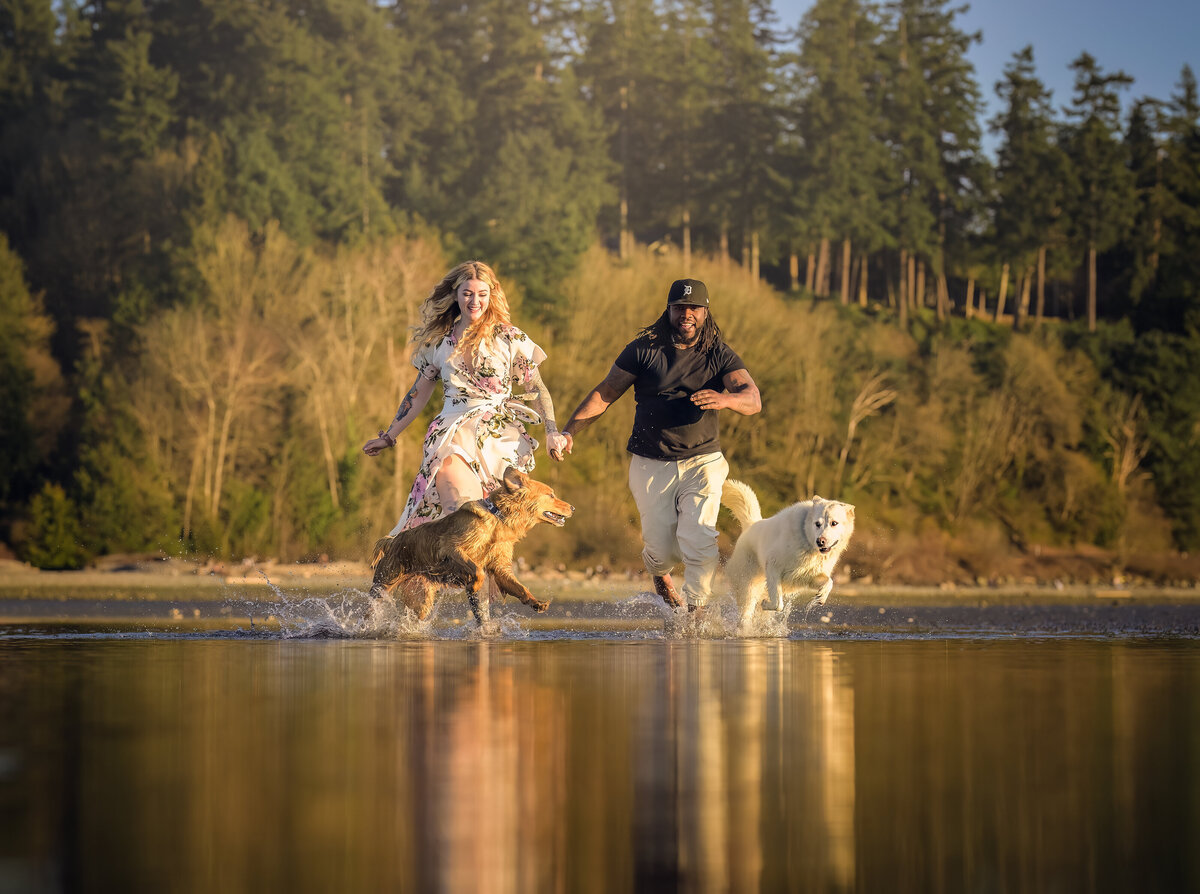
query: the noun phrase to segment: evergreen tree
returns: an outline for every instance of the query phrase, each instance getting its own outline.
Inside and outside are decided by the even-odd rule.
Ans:
[[[712,71],[711,100],[704,126],[704,143],[698,152],[704,180],[701,191],[706,212],[718,227],[720,256],[727,258],[730,230],[740,234],[742,265],[757,278],[761,238],[777,206],[777,152],[782,113],[776,98],[778,76],[773,12],[767,0],[709,0],[712,35],[710,66]]]
[[[704,156],[705,130],[713,71],[710,65],[711,31],[702,0],[669,0],[665,4],[654,82],[656,137],[646,181],[656,184],[652,192],[660,217],[650,227],[679,227],[679,243],[682,256],[682,272],[688,273],[692,270],[693,235],[702,223],[698,195],[705,178],[699,167]]]
[[[980,35],[962,32],[954,22],[961,9],[948,7],[947,0],[896,0],[890,7],[890,30],[883,45],[887,67],[887,137],[892,147],[892,167],[899,174],[891,200],[896,211],[896,239],[901,258],[899,300],[902,317],[907,304],[918,306],[926,299],[920,284],[925,262],[931,262],[938,289],[939,308],[947,298],[945,277],[947,252],[962,249],[977,203],[984,174],[979,151],[979,125],[980,91],[965,52]]]
[[[991,122],[992,130],[1002,136],[995,169],[996,185],[992,217],[994,229],[993,244],[1002,262],[1022,271],[1023,286],[1017,302],[1019,320],[1025,307],[1035,266],[1038,284],[1037,317],[1043,312],[1046,250],[1052,241],[1064,198],[1065,159],[1054,140],[1054,124],[1050,104],[1050,93],[1035,75],[1032,47],[1027,46],[1014,55],[995,91],[1007,105]]]
[[[830,244],[841,245],[840,291],[843,303],[850,301],[851,243],[864,253],[882,245],[888,237],[882,193],[886,178],[886,148],[878,137],[880,118],[874,88],[880,74],[877,54],[878,26],[860,0],[818,0],[802,21],[798,65],[801,81],[798,115],[802,168],[794,177],[802,195],[800,203],[820,243],[815,284],[818,294],[824,294],[831,262]]]
[[[584,30],[585,50],[574,67],[594,106],[601,111],[609,138],[609,155],[615,162],[613,183],[618,205],[604,216],[615,218],[606,229],[617,232],[618,253],[625,259],[631,251],[635,230],[647,231],[662,224],[661,208],[666,198],[657,177],[663,134],[659,131],[664,101],[669,103],[673,95],[659,83],[664,76],[663,44],[667,41],[653,0],[615,0],[586,7]]]
[[[1195,77],[1190,67],[1184,66],[1169,106],[1165,125],[1166,139],[1162,160],[1162,181],[1166,192],[1163,219],[1162,259],[1155,305],[1155,322],[1169,331],[1185,330],[1195,336],[1200,334],[1200,98]]]
[[[155,14],[161,25],[161,55],[170,59],[179,79],[178,107],[187,124],[185,133],[220,173],[206,182],[220,191],[206,196],[212,224],[231,211],[258,229],[277,219],[289,234],[306,242],[318,237],[336,241],[351,239],[365,231],[389,231],[392,223],[381,191],[395,158],[385,141],[392,132],[386,122],[399,120],[407,69],[382,9],[348,0],[247,4],[234,0],[155,0]]]
[[[46,307],[57,322],[63,320],[71,303],[85,304],[89,289],[90,261],[96,253],[94,244],[71,246],[69,237],[89,224],[60,217],[60,209],[68,202],[78,177],[71,172],[86,167],[91,148],[78,134],[80,128],[73,123],[75,64],[91,35],[73,4],[57,4],[47,0],[12,0],[0,5],[0,227],[26,266],[30,284],[46,296]],[[60,340],[74,339],[70,326],[58,326]]]
[[[1129,166],[1133,177],[1136,204],[1131,227],[1118,258],[1118,266],[1125,271],[1121,278],[1127,282],[1130,301],[1137,305],[1155,283],[1163,248],[1163,218],[1166,211],[1167,193],[1162,178],[1161,107],[1157,101],[1143,98],[1133,105],[1124,139]]]
[[[30,293],[24,278],[23,264],[0,232],[0,433],[0,518],[15,504],[24,503],[34,486],[33,472],[43,466],[66,419],[66,404],[58,365],[50,355],[49,341],[54,325],[42,311],[40,299]]]
[[[1091,55],[1084,53],[1071,64],[1076,76],[1072,104],[1067,113],[1071,120],[1066,130],[1064,143],[1074,171],[1073,192],[1067,200],[1073,245],[1084,260],[1087,285],[1087,315],[1089,331],[1095,331],[1097,316],[1097,255],[1113,247],[1131,225],[1135,198],[1133,177],[1126,163],[1125,150],[1119,139],[1120,100],[1117,91],[1132,82],[1124,72],[1105,74]]]
[[[447,95],[463,97],[449,146],[435,143],[442,127],[422,140],[430,147],[428,164],[417,163],[407,178],[408,190],[396,198],[446,233],[454,253],[491,260],[507,280],[521,283],[536,306],[552,312],[559,284],[594,238],[597,213],[609,195],[606,184],[610,167],[597,112],[586,105],[579,85],[560,53],[567,22],[555,4],[540,2],[509,3],[502,0],[474,0],[470,3],[441,5],[431,41],[440,54],[449,54],[454,82]]]

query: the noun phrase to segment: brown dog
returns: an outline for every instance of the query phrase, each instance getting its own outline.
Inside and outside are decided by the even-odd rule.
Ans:
[[[573,513],[573,507],[556,497],[552,489],[510,466],[504,473],[501,486],[481,500],[467,502],[446,516],[380,540],[374,549],[372,596],[393,593],[398,587],[404,604],[422,620],[429,616],[438,587],[447,584],[464,586],[474,615],[481,624],[487,620],[486,594],[479,594],[489,573],[504,593],[515,596],[538,612],[545,611],[549,603],[540,601],[513,575],[513,547],[540,521],[562,526]]]

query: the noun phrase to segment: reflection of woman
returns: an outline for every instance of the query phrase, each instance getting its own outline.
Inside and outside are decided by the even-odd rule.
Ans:
[[[433,393],[435,380],[442,379],[445,403],[425,434],[422,461],[403,513],[390,535],[437,518],[469,500],[480,499],[499,482],[507,465],[528,472],[533,468],[536,443],[526,432],[525,423],[544,422],[549,455],[560,461],[566,440],[558,431],[551,400],[537,367],[547,356],[525,333],[511,324],[507,299],[490,266],[477,261],[466,261],[448,272],[421,305],[422,324],[416,331],[413,364],[419,372],[388,428],[365,444],[362,451],[371,457],[396,444],[395,440],[421,412]],[[528,394],[524,399],[513,396],[513,385],[520,383]]]

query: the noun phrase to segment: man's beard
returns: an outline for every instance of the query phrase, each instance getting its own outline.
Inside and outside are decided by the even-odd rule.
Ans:
[[[684,346],[691,346],[698,342],[703,326],[702,324],[694,324],[690,334],[677,325],[671,322],[670,326],[674,343]]]

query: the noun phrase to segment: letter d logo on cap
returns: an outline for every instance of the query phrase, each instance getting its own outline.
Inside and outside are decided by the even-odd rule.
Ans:
[[[670,288],[667,302],[668,306],[678,304],[709,307],[709,299],[707,289],[703,282],[695,279],[681,279],[673,282]]]

